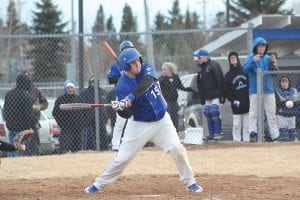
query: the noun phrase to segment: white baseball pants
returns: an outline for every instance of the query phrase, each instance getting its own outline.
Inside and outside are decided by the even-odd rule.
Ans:
[[[128,165],[130,162],[143,147],[149,141],[153,142],[154,144],[163,149],[166,153],[170,153],[176,165],[177,169],[179,173],[180,179],[186,187],[191,185],[191,184],[195,183],[194,176],[192,169],[187,158],[186,150],[180,142],[178,135],[171,119],[167,112],[164,117],[160,120],[155,122],[145,122],[133,121],[132,117],[128,120],[123,139],[119,150],[117,155],[106,167],[101,175],[95,179],[94,185],[98,188],[108,185],[112,184],[118,177]]]
[[[249,135],[249,114],[247,113],[245,114],[233,114],[233,127],[232,131],[233,141],[242,141],[241,134],[242,132],[243,140],[244,141],[248,141],[250,140]]]
[[[273,140],[279,136],[279,130],[277,125],[276,114],[276,106],[275,97],[274,93],[270,94],[263,94],[263,107],[266,114],[268,124],[270,131],[270,133]],[[257,133],[257,115],[258,117],[257,108],[257,94],[252,94],[248,97],[250,98],[249,119],[249,131],[251,132],[253,131]],[[258,113],[262,115],[264,114],[262,113]]]
[[[122,135],[124,127],[125,127],[126,121],[128,119],[121,117],[116,111],[116,120],[115,125],[113,130],[112,145],[112,149],[114,150],[118,150],[120,145]]]

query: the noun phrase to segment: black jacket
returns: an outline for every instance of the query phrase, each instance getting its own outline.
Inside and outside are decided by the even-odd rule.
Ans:
[[[240,63],[240,61],[237,53],[233,52],[231,52],[228,56],[229,65],[230,65],[229,71],[225,74],[225,97],[231,102],[231,106],[233,114],[244,114],[249,112],[249,101],[248,84],[248,80],[247,75],[243,74],[243,69]],[[230,64],[230,60],[229,59],[231,55],[236,55],[238,62],[237,66],[234,66]],[[234,100],[240,101],[240,105],[238,107],[234,105],[233,104]]]
[[[159,78],[160,85],[161,87],[162,93],[164,97],[167,102],[177,102],[178,96],[178,89],[185,91],[191,91],[192,93],[193,89],[191,87],[187,87],[187,88],[183,86],[179,77],[177,76],[179,75],[173,75],[173,77],[161,76]]]
[[[84,103],[88,103],[91,104],[95,103],[95,88],[91,86],[90,86],[81,92],[80,96]],[[86,124],[91,125],[95,125],[95,109],[88,109],[90,110],[86,110],[85,115]],[[98,100],[99,103],[108,103],[107,97],[108,93],[103,89],[99,87],[98,90],[99,99]],[[104,124],[103,123],[108,119],[108,112],[107,114],[108,108],[104,107],[99,109],[100,123]]]
[[[215,62],[210,59],[208,59],[208,61],[198,66],[200,66],[200,70],[198,71],[197,78],[197,86],[199,94],[201,104],[203,105],[205,104],[205,100],[211,100],[217,98],[219,98],[221,103],[224,103],[224,77],[222,69],[219,63]]]
[[[78,131],[83,129],[85,123],[84,118],[84,110],[65,110],[63,111],[59,109],[60,104],[73,103],[83,103],[82,99],[77,95],[76,94],[72,95],[66,93],[61,96],[60,96],[56,99],[52,114],[61,129],[74,130]]]
[[[16,84],[16,88],[11,90],[5,95],[4,104],[4,116],[8,130],[16,132],[19,132],[23,130],[30,129],[30,128],[34,129],[38,121],[34,112],[33,107],[33,100],[28,92],[32,84],[30,79],[24,74],[17,75]]]

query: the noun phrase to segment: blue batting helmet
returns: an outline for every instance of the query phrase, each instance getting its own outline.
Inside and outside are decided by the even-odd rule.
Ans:
[[[121,52],[119,56],[118,60],[120,64],[124,69],[126,71],[130,71],[131,68],[130,63],[139,58],[143,56],[134,48],[130,48],[128,49],[127,49]]]
[[[120,45],[119,50],[120,48],[120,52],[128,48],[134,48],[133,43],[131,41],[127,40],[123,41]]]

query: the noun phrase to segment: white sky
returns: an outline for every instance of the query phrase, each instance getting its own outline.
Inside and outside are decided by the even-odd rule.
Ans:
[[[105,14],[106,20],[111,14],[113,17],[113,22],[117,31],[119,31],[124,7],[126,2],[132,9],[133,15],[137,17],[138,29],[140,31],[145,31],[144,6],[144,0],[83,0],[84,24],[84,33],[91,33],[91,28],[94,24],[98,8],[102,4]],[[206,21],[207,27],[210,27],[214,19],[217,12],[224,11],[225,13],[225,6],[224,2],[225,0],[179,0],[179,4],[183,15],[184,14],[188,6],[191,13],[197,10],[197,14],[200,16],[200,20],[204,21],[203,7],[205,1],[206,15]],[[174,0],[147,0],[150,20],[150,25],[153,25],[155,15],[159,11],[166,16],[168,16],[168,11],[171,10]],[[34,3],[39,0],[15,0],[15,1],[21,10],[21,20],[31,25],[32,16],[31,11],[36,9]],[[59,10],[62,11],[62,22],[71,21],[72,12],[72,0],[53,0],[54,5],[57,5]],[[0,17],[6,22],[6,12],[9,0],[1,0],[2,5],[0,9]],[[73,0],[74,8],[74,18],[76,30],[78,26],[78,0]],[[298,0],[287,0],[287,9],[292,7],[297,8],[295,4]],[[71,22],[69,26],[71,30]]]
[[[144,0],[83,0],[84,24],[84,29],[85,33],[90,33],[96,17],[97,12],[101,3],[103,5],[106,20],[111,14],[113,17],[113,22],[117,31],[119,31],[123,13],[123,9],[126,2],[132,9],[133,15],[137,17],[138,29],[140,31],[145,31],[144,4]],[[172,7],[174,0],[147,0],[150,20],[150,25],[153,25],[154,18],[158,11],[167,16],[168,16],[168,11],[172,9]],[[225,11],[224,0],[206,0],[206,17],[208,26],[212,22],[214,17],[217,12],[221,11]],[[185,14],[187,7],[189,7],[190,12],[194,12],[196,9],[201,21],[203,21],[203,4],[204,0],[180,0],[179,3],[181,10],[182,14]],[[21,2],[20,6],[21,10],[21,21],[31,24],[31,11],[35,10],[35,6],[34,2],[37,2],[39,0],[15,0],[15,2]],[[62,11],[62,17],[63,21],[71,21],[72,12],[71,5],[72,0],[53,0],[54,5],[57,5],[59,10]],[[2,5],[0,9],[0,17],[4,20],[6,20],[6,13],[9,0],[1,0]],[[78,23],[78,0],[73,0],[74,8],[74,19],[77,29]],[[70,25],[71,28],[71,22]]]

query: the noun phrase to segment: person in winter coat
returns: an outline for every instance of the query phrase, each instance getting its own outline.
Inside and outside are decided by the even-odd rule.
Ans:
[[[16,79],[16,87],[8,92],[5,96],[4,103],[4,118],[6,122],[6,125],[9,131],[9,142],[13,145],[13,140],[18,133],[24,130],[28,129],[32,129],[36,132],[36,124],[38,123],[38,119],[36,117],[34,112],[33,107],[34,102],[29,93],[29,90],[32,84],[32,82],[29,77],[24,74],[19,74]],[[19,152],[9,152],[7,155],[10,157],[18,156]],[[28,144],[26,142],[26,147]]]
[[[37,87],[35,86],[33,82],[29,90],[29,93],[32,98],[34,103],[33,107],[35,115],[37,119],[36,132],[34,132],[32,140],[30,140],[28,144],[28,148],[26,148],[25,155],[39,155],[40,153],[40,136],[39,132],[40,126],[39,122],[41,114],[41,111],[47,109],[48,105],[48,102],[46,98],[43,94],[41,90]],[[29,71],[24,71],[23,73],[26,75],[32,80],[31,75]]]
[[[198,94],[200,98],[200,102],[204,107],[204,114],[207,119],[209,135],[203,139],[208,140],[214,139],[218,140],[222,138],[222,124],[220,112],[220,104],[225,104],[224,89],[224,77],[222,69],[219,63],[210,59],[208,51],[204,49],[200,49],[194,56],[200,68],[197,75],[197,82]]]
[[[85,119],[86,121],[84,129],[83,146],[84,150],[96,150],[96,123],[95,119],[96,109],[88,109],[90,110],[86,110],[86,114]],[[110,139],[107,134],[106,129],[106,123],[108,119],[108,115],[106,106],[105,108],[99,108],[99,122],[100,144],[100,150],[107,150],[109,149]],[[88,88],[87,88],[81,92],[80,96],[82,99],[84,103],[88,103],[91,104],[95,103],[95,82],[93,74],[89,79],[88,86]],[[109,93],[100,87],[98,87],[98,103],[108,103],[107,98],[107,94]]]
[[[177,131],[178,131],[178,114],[179,106],[177,101],[178,99],[178,89],[185,91],[192,92],[196,92],[190,87],[185,87],[183,86],[179,77],[176,72],[177,70],[176,64],[168,62],[164,62],[162,66],[162,74],[159,78],[160,88],[161,86],[162,93],[168,105],[168,112],[170,115],[174,125]]]
[[[59,139],[59,153],[63,154],[69,152],[69,151],[74,152],[81,150],[82,135],[82,131],[84,126],[84,111],[80,110],[60,110],[59,106],[62,104],[73,103],[83,103],[82,99],[75,92],[75,86],[73,82],[67,79],[64,84],[64,94],[60,96],[56,99],[52,114],[61,129]]]
[[[278,86],[275,90],[276,104],[276,110],[278,127],[280,132],[280,140],[288,141],[292,141],[295,140],[296,134],[297,133],[296,126],[296,116],[298,112],[299,114],[299,109],[300,101],[295,101],[295,97],[299,94],[297,94],[297,89],[291,86],[291,82],[289,77],[285,75],[284,75],[279,79]],[[287,100],[292,102],[292,106],[288,108],[286,104]]]
[[[274,90],[273,85],[272,78],[271,74],[267,73],[271,68],[273,65],[271,61],[270,57],[267,53],[269,46],[266,40],[262,37],[254,38],[253,45],[253,52],[247,58],[243,66],[243,71],[248,75],[249,85],[249,97],[250,101],[249,116],[249,121],[250,141],[253,142],[257,141],[258,136],[257,135],[257,82],[257,69],[261,68],[260,69],[265,72],[263,79],[263,107],[266,114],[269,129],[272,141],[278,140],[279,134],[279,130],[277,125],[276,114],[276,106]]]
[[[229,71],[225,75],[225,86],[224,86],[226,98],[231,102],[231,107],[233,115],[233,129],[232,131],[233,141],[250,141],[249,134],[249,120],[249,101],[248,84],[247,75],[244,74],[239,58],[238,54],[236,52],[232,52],[228,54],[229,67]],[[241,129],[242,131],[242,138],[241,135]]]

